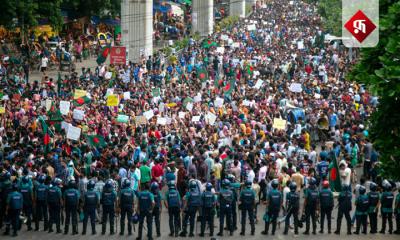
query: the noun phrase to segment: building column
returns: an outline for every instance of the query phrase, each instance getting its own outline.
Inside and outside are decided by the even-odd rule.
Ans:
[[[246,4],[246,0],[230,0],[230,15],[233,16],[238,16],[244,18],[245,16]]]
[[[143,54],[146,58],[153,54],[153,0],[123,0],[121,6],[121,18],[122,40],[122,45],[127,48],[127,60],[134,62],[138,62]]]
[[[212,33],[213,32],[214,22],[214,0],[193,0],[192,5],[192,33],[196,33],[197,32],[202,36],[206,36]]]

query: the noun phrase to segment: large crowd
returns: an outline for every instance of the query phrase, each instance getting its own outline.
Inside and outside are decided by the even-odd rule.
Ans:
[[[340,234],[340,223],[344,215],[347,222],[347,233],[351,235],[351,209],[355,204],[356,233],[367,233],[367,219],[372,233],[377,233],[377,215],[379,208],[382,216],[381,234],[386,232],[386,222],[389,222],[389,233],[400,231],[400,194],[395,197],[396,183],[382,178],[379,169],[379,155],[369,138],[367,119],[378,105],[378,100],[363,86],[346,80],[346,75],[357,60],[357,51],[346,48],[339,41],[327,42],[316,7],[299,1],[276,0],[257,9],[247,18],[198,42],[191,39],[187,48],[167,58],[161,52],[126,65],[108,65],[103,63],[94,69],[84,68],[52,80],[44,73],[42,81],[29,82],[23,75],[16,81],[13,64],[5,66],[0,63],[0,75],[2,79],[0,114],[0,228],[5,227],[5,234],[16,235],[22,225],[20,218],[24,218],[28,230],[39,230],[42,220],[45,231],[61,233],[62,222],[67,235],[70,225],[73,234],[78,234],[78,219],[83,221],[82,235],[86,233],[89,217],[94,235],[96,220],[101,222],[103,235],[109,222],[111,235],[115,233],[114,220],[116,214],[120,215],[120,235],[124,234],[125,224],[132,235],[132,223],[139,223],[138,240],[142,237],[143,225],[146,218],[148,239],[152,239],[153,217],[157,236],[161,236],[160,217],[163,205],[168,209],[170,236],[192,236],[197,213],[201,216],[201,236],[204,236],[206,221],[213,235],[214,215],[220,219],[219,234],[223,236],[225,221],[230,235],[236,231],[238,210],[241,214],[241,234],[245,235],[246,217],[248,213],[253,235],[256,222],[265,221],[264,234],[275,233],[277,221],[285,221],[285,235],[292,223],[296,235],[302,223],[306,223],[305,234],[316,233],[316,219],[320,212],[320,233],[324,232],[325,215],[329,234],[331,230],[331,216],[334,205],[334,192],[338,192],[338,213],[336,234]],[[257,219],[258,204],[267,204],[263,219]],[[392,214],[396,214],[397,230],[393,229]]]

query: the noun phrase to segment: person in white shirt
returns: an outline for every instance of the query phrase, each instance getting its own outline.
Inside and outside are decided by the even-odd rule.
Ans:
[[[346,184],[351,186],[351,170],[347,165],[345,160],[341,160],[339,166],[340,170],[341,182],[342,184]]]
[[[45,55],[44,55],[41,60],[41,69],[40,67],[41,72],[45,72],[47,69],[48,64],[49,60]]]

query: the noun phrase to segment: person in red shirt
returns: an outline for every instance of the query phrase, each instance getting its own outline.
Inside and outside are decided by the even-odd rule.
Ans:
[[[159,159],[153,167],[152,166],[151,172],[152,182],[156,182],[159,184],[160,190],[162,187],[161,182],[161,178],[164,174],[163,166],[162,165],[162,161],[159,161]]]

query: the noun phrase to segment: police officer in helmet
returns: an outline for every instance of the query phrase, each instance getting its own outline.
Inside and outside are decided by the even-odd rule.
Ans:
[[[161,236],[160,223],[160,215],[162,211],[162,206],[161,202],[162,198],[161,194],[159,190],[159,186],[157,182],[153,182],[151,185],[151,191],[154,197],[154,200],[155,204],[152,213],[152,217],[153,217],[155,222],[157,238]]]
[[[27,230],[30,231],[32,230],[31,223],[32,223],[33,205],[33,192],[32,185],[28,176],[24,175],[21,180],[20,187],[20,191],[23,197],[23,202],[24,202],[23,206],[23,210],[24,214],[27,219]]]
[[[337,228],[335,232],[335,234],[339,235],[340,234],[342,218],[345,216],[347,224],[347,234],[351,236],[351,219],[350,212],[352,208],[352,195],[350,187],[347,183],[342,185],[342,190],[339,195],[338,200],[339,207],[338,210],[337,224]]]
[[[6,209],[7,209],[7,205],[6,201],[9,194],[10,193],[12,192],[12,188],[11,175],[7,170],[0,175],[1,184],[0,187],[0,228],[2,228],[3,224],[4,223],[8,221],[9,221]]]
[[[206,224],[206,222],[208,222],[210,231],[210,236],[213,236],[214,230],[214,218],[216,201],[216,197],[212,191],[212,184],[210,183],[206,183],[206,190],[203,192],[201,197],[202,207],[203,216],[201,220],[201,230],[200,237],[204,237],[204,233]]]
[[[184,198],[184,204],[185,214],[183,222],[183,230],[180,234],[180,236],[185,237],[186,237],[187,231],[187,227],[188,221],[190,224],[190,230],[189,237],[194,237],[194,227],[196,216],[196,214],[199,209],[201,205],[201,196],[196,183],[195,181],[191,181],[189,185],[189,192],[187,192]]]
[[[113,182],[111,179],[107,180],[104,186],[101,198],[102,210],[103,210],[102,221],[102,230],[101,234],[104,235],[106,231],[107,218],[108,220],[109,218],[110,226],[110,235],[111,235],[115,234],[114,229],[115,205],[116,203],[117,194],[114,190]]]
[[[223,236],[224,220],[226,217],[227,226],[231,236],[233,235],[233,231],[232,212],[232,206],[234,199],[234,195],[231,189],[230,188],[230,182],[228,179],[224,179],[222,183],[222,188],[220,192],[218,197],[218,201],[220,213],[220,229],[218,234],[216,235],[221,236]]]
[[[49,233],[53,232],[53,228],[52,227],[54,223],[56,226],[56,231],[57,233],[61,233],[60,223],[61,221],[61,214],[62,198],[62,194],[61,190],[62,180],[58,178],[55,178],[52,183],[48,191],[47,200],[49,212]]]
[[[124,235],[125,225],[125,218],[127,218],[128,226],[128,235],[132,234],[132,220],[131,216],[133,215],[133,211],[134,199],[135,194],[132,188],[130,187],[131,183],[129,179],[124,179],[122,184],[122,188],[119,194],[119,209],[121,214],[120,223],[120,235]]]
[[[392,218],[393,214],[393,209],[394,195],[392,192],[392,186],[388,180],[385,180],[382,182],[383,192],[381,195],[381,200],[380,198],[381,205],[382,225],[382,227],[380,233],[383,234],[386,232],[386,224],[388,220],[389,226],[389,233],[392,234],[393,226],[393,222]]]
[[[322,184],[323,189],[320,192],[320,196],[319,196],[321,212],[320,221],[320,229],[319,233],[324,233],[324,226],[325,216],[326,216],[328,228],[328,233],[331,233],[331,216],[334,205],[334,201],[333,194],[330,188],[329,187],[329,182],[325,179]]]
[[[8,194],[6,202],[7,206],[6,212],[8,213],[8,216],[12,226],[13,231],[13,235],[11,236],[17,236],[17,232],[19,229],[20,222],[19,224],[20,219],[19,219],[21,211],[23,207],[23,198],[22,194],[18,191],[18,184],[13,182],[12,187],[12,192]],[[8,235],[10,230],[10,225],[7,225],[5,234],[3,235]]]
[[[252,182],[248,180],[245,183],[245,189],[241,191],[239,199],[239,205],[241,209],[241,230],[240,235],[245,235],[246,221],[246,214],[247,212],[249,217],[251,228],[251,235],[254,235],[255,229],[254,219],[255,220],[254,214],[254,210],[256,194],[252,188]]]
[[[271,224],[272,222],[272,235],[274,235],[276,229],[277,219],[279,215],[280,209],[282,202],[282,195],[278,188],[279,183],[277,179],[273,179],[271,183],[271,187],[273,188],[270,192],[267,197],[267,205],[266,210],[267,208],[265,223],[265,228],[262,232],[263,235],[268,235],[270,222]]]
[[[180,216],[181,200],[179,192],[176,189],[175,185],[175,181],[171,180],[173,181],[168,182],[168,190],[165,194],[165,199],[164,203],[167,209],[168,209],[169,221],[170,232],[169,236],[171,237],[173,236],[178,237],[178,234],[180,226]]]
[[[149,184],[147,183],[148,184],[144,184],[144,188],[138,195],[138,202],[137,211],[139,214],[139,231],[138,235],[137,240],[141,240],[142,239],[142,235],[144,219],[146,218],[148,239],[152,240],[152,213],[151,213],[154,206],[155,205],[154,196],[150,191],[149,193]]]
[[[377,233],[377,215],[380,195],[378,191],[377,190],[377,184],[373,182],[371,182],[370,185],[370,192],[366,195],[368,196],[369,204],[368,214],[370,225],[370,233],[374,234]]]
[[[316,187],[316,179],[312,177],[309,181],[309,186],[306,190],[305,195],[304,207],[303,209],[305,213],[306,223],[306,229],[304,233],[304,234],[308,235],[309,234],[310,226],[310,219],[311,217],[313,228],[312,234],[316,234],[316,227],[317,211],[319,207],[319,193]]]
[[[356,230],[353,234],[359,234],[361,226],[362,224],[363,230],[363,234],[367,234],[367,220],[369,204],[369,200],[367,195],[366,194],[366,187],[361,185],[359,189],[359,197],[357,198],[355,203],[356,207],[356,213],[355,211],[356,217]]]
[[[90,179],[87,185],[87,191],[84,195],[83,202],[83,213],[84,211],[83,228],[82,235],[86,234],[87,225],[89,217],[90,217],[91,226],[92,230],[92,235],[96,234],[95,226],[96,214],[96,209],[99,204],[100,198],[99,193],[94,190],[95,185],[95,181]]]
[[[35,231],[39,231],[39,222],[42,217],[43,217],[44,221],[44,231],[48,231],[48,220],[47,203],[47,199],[48,187],[45,183],[46,176],[45,175],[41,175],[37,177],[38,184],[35,188],[35,208],[36,212],[35,227]]]
[[[76,180],[70,180],[68,184],[68,188],[64,193],[64,199],[66,215],[65,222],[64,234],[68,234],[70,222],[72,218],[72,233],[73,235],[78,234],[77,225],[77,215],[78,205],[80,197],[80,193],[77,189],[77,185],[75,181]]]
[[[285,228],[283,234],[287,236],[289,228],[290,222],[290,217],[293,216],[294,220],[294,234],[297,235],[298,233],[299,221],[298,217],[300,205],[300,198],[299,193],[295,190],[297,190],[297,185],[294,181],[289,184],[290,191],[291,192],[287,193],[286,199],[286,203],[287,214],[285,220]]]

